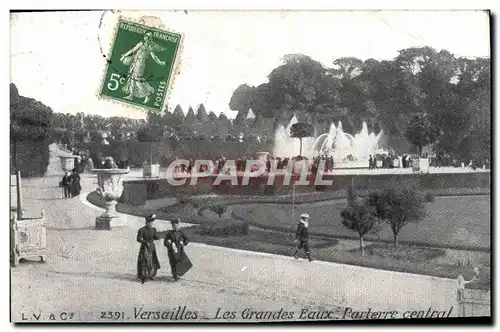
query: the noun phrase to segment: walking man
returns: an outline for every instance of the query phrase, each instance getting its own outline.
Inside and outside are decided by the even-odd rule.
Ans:
[[[298,255],[299,250],[304,249],[305,252],[309,261],[314,260],[311,258],[309,244],[309,223],[310,217],[308,213],[303,213],[300,217],[300,221],[296,231],[295,242],[298,242],[299,244],[294,254],[294,258],[297,259],[299,258]]]

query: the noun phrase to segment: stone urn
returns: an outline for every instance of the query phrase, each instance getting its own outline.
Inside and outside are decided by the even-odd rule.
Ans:
[[[69,155],[61,155],[59,156],[58,156],[61,162],[61,167],[64,172],[68,172],[72,171],[75,167],[74,160],[77,156]]]
[[[105,203],[105,209],[104,213],[96,218],[96,229],[110,230],[112,226],[115,227],[124,225],[120,219],[116,209],[117,200],[121,197],[124,188],[123,183],[124,176],[129,173],[129,169],[119,169],[93,169],[92,172],[97,175],[98,185],[96,192],[101,196]]]
[[[423,173],[429,173],[430,163],[428,158],[420,158],[419,161],[420,171]]]

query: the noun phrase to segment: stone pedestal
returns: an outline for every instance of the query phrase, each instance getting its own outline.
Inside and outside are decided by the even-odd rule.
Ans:
[[[95,226],[97,230],[111,230],[111,222],[113,218],[112,218],[100,216],[98,217],[96,217],[96,222]]]
[[[143,170],[143,177],[148,178],[158,178],[159,176],[160,170],[160,166],[159,164],[155,164],[151,165],[147,164],[148,165],[144,165]]]
[[[41,262],[45,262],[47,244],[46,237],[46,220],[44,216],[43,210],[40,218],[23,218],[19,221],[14,214],[11,218],[11,244],[10,242],[11,262],[13,266],[17,266],[21,258],[35,257],[39,257]]]
[[[110,230],[112,227],[123,226],[124,224],[116,210],[117,200],[120,198],[123,191],[123,179],[125,174],[129,173],[129,169],[93,169],[92,171],[97,174],[98,180],[98,184],[97,193],[105,200],[105,210],[102,215],[96,217],[96,229],[103,230]]]
[[[429,160],[428,158],[420,158],[419,162],[420,166],[420,171],[423,173],[428,173],[430,165]]]

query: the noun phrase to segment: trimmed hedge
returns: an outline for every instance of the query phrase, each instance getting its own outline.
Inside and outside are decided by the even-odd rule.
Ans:
[[[18,166],[23,178],[40,177],[44,176],[48,168],[50,156],[49,145],[49,139],[36,141],[32,140],[17,141]],[[10,150],[10,170],[11,174],[15,174],[15,163],[13,145],[11,141]]]
[[[227,205],[221,204],[217,204],[209,207],[210,211],[211,211],[219,216],[219,218],[221,218],[223,214],[227,211]]]
[[[427,192],[426,194],[425,192],[424,198],[425,202],[434,202],[435,200],[435,194],[432,192]]]
[[[216,236],[216,237],[239,236],[248,235],[249,229],[249,225],[247,221],[231,220],[224,220],[216,222],[205,222],[198,227],[197,228],[197,233],[201,235]]]

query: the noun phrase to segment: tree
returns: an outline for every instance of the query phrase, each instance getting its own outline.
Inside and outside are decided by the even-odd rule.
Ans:
[[[287,110],[303,110],[312,114],[317,104],[317,100],[321,93],[321,87],[324,82],[327,70],[322,64],[308,56],[301,54],[289,54],[284,56],[284,64],[271,71],[268,77],[269,79],[270,88],[274,91],[277,108]],[[328,76],[329,80],[334,80],[333,76]]]
[[[203,104],[200,104],[198,108],[196,113],[196,117],[201,124],[202,122],[202,124],[208,121],[208,115],[205,108]]]
[[[147,113],[147,122],[150,124],[163,124],[165,119],[164,119],[168,111],[165,111],[165,115],[163,117],[161,114],[150,112]]]
[[[359,235],[361,255],[364,256],[364,236],[369,232],[370,232],[378,220],[377,220],[375,211],[374,207],[368,205],[363,201],[355,201],[347,206],[346,208],[341,211],[342,224],[349,229],[356,231]]]
[[[222,204],[218,204],[216,205],[210,206],[210,210],[215,213],[220,217],[218,218],[222,218],[222,216],[227,210],[227,205]]]
[[[226,115],[222,112],[219,115],[218,120],[221,121],[229,121],[229,120]]]
[[[246,111],[252,107],[252,103],[253,95],[256,88],[247,84],[242,84],[235,89],[230,100],[229,105],[229,109],[237,111]]]
[[[389,224],[393,233],[394,245],[398,247],[398,234],[403,227],[410,222],[415,222],[423,218],[425,214],[423,198],[414,191],[410,190],[397,190],[389,188],[379,192],[372,192],[368,195],[367,202],[368,205],[374,208],[375,215],[378,219],[383,220]]]
[[[489,127],[478,129],[473,130],[459,143],[458,148],[459,156],[464,160],[468,161],[470,158],[477,166],[481,167],[485,161],[491,159],[490,153],[491,147],[491,132]]]
[[[420,155],[422,148],[427,145],[435,142],[439,135],[439,133],[434,125],[424,113],[414,115],[414,118],[409,122],[406,133],[406,136],[410,143],[417,147],[418,153]]]
[[[21,191],[20,186],[20,176],[18,150],[18,144],[21,142],[37,142],[44,141],[50,134],[52,123],[53,112],[51,108],[36,100],[19,95],[18,90],[14,83],[10,83],[10,139],[13,147],[14,167],[16,176],[17,192],[17,218],[22,219]],[[43,161],[45,170],[48,164],[48,145],[44,144],[44,149],[40,152],[46,156]],[[33,156],[32,157],[31,161],[34,161]]]
[[[192,126],[196,124],[197,120],[196,116],[192,107],[189,107],[188,111],[184,120],[184,124],[189,125],[187,126]]]
[[[152,143],[154,142],[158,142],[163,133],[163,129],[160,125],[152,124],[148,124],[139,129],[137,133],[137,137],[139,141],[149,143],[149,164],[153,166]]]
[[[212,111],[208,114],[208,119],[213,122],[217,121],[217,119],[218,119],[216,114]]]
[[[300,149],[299,156],[303,155],[302,154],[302,139],[305,137],[309,137],[313,136],[314,132],[314,128],[311,124],[307,123],[300,122],[293,124],[291,128],[290,129],[290,136],[294,138],[299,138],[300,140]]]
[[[467,59],[456,57],[447,50],[437,50],[431,47],[426,46],[402,49],[394,59],[380,61],[373,59],[362,60],[351,57],[334,59],[332,68],[328,68],[305,54],[288,54],[283,57],[283,63],[269,73],[267,82],[257,86],[242,84],[234,91],[229,104],[230,108],[240,112],[234,123],[237,127],[242,127],[243,117],[250,108],[258,115],[282,123],[276,119],[295,113],[299,115],[307,114],[311,116],[311,121],[299,121],[324,125],[342,120],[345,130],[354,134],[361,126],[362,121],[366,121],[371,128],[383,129],[391,141],[404,143],[397,145],[407,146],[406,142],[402,142],[408,132],[417,128],[408,128],[415,114],[425,113],[440,137],[435,140],[435,147],[449,153],[455,153],[459,143],[469,135],[474,126],[489,127],[490,109],[490,58]]]
[[[362,69],[363,61],[354,57],[346,57],[342,58],[334,59],[333,63],[337,68],[333,69],[333,73],[342,79],[351,79],[355,75],[359,75]]]
[[[430,115],[430,120],[439,131],[439,138],[436,144],[436,149],[452,154],[459,154],[458,147],[460,143],[471,131],[473,122],[472,121],[475,116],[478,116],[472,113],[471,104],[466,101],[468,100],[450,90],[443,92],[443,94],[436,103],[429,115]]]
[[[357,85],[359,86],[366,105],[371,105],[363,112],[363,106],[357,106],[360,116],[367,120],[373,120],[370,122],[380,124],[387,134],[392,135],[403,134],[410,118],[410,115],[418,110],[418,103],[420,92],[418,88],[417,81],[413,79],[413,74],[404,72],[396,62],[392,61],[379,61],[372,59],[368,59],[363,63],[362,73],[352,80],[358,81]],[[361,99],[353,93],[351,97],[355,100],[350,103],[356,105],[356,100]]]
[[[169,116],[170,120],[170,125],[175,129],[179,129],[179,128],[183,123],[185,118],[184,113],[181,106],[179,105],[177,105],[174,110],[171,116]]]

